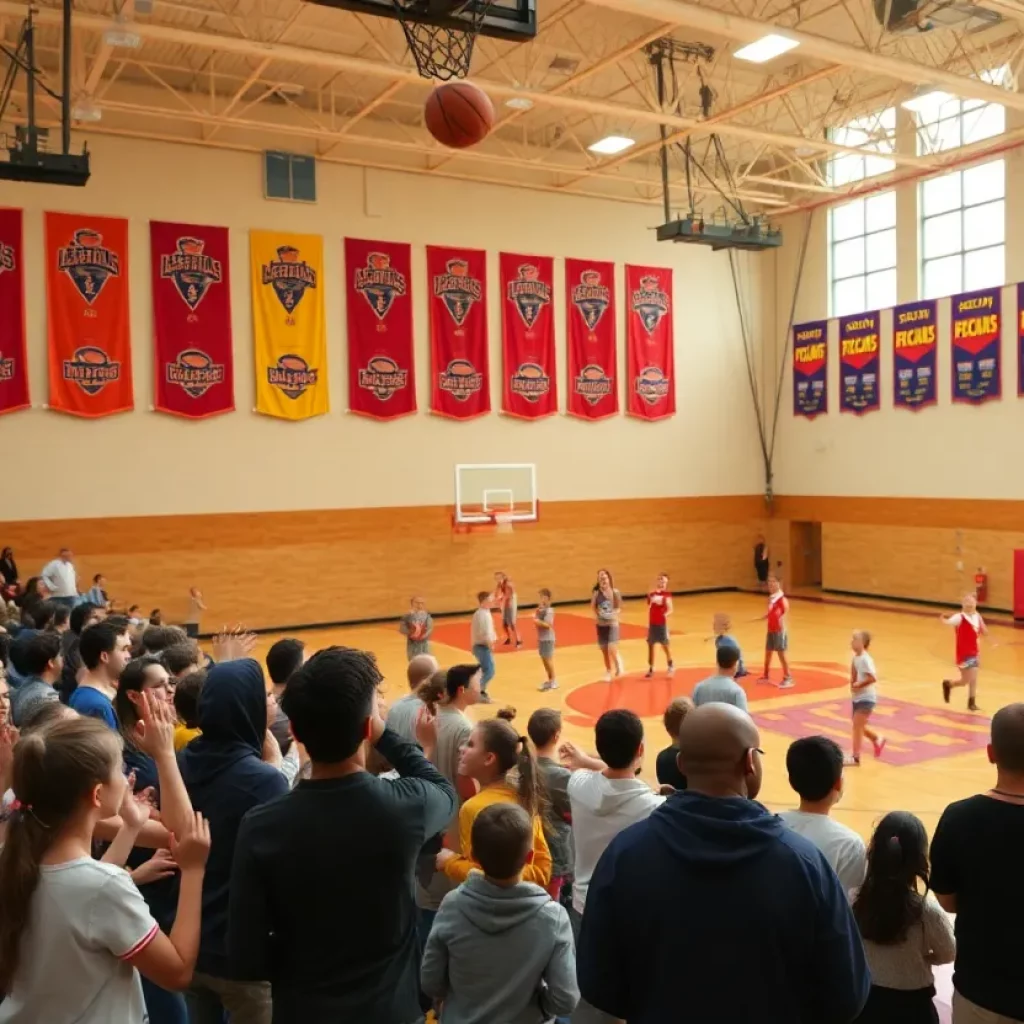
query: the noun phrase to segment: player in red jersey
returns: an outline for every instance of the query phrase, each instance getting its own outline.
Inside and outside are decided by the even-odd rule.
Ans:
[[[669,578],[667,574],[663,573],[657,577],[656,588],[647,594],[647,601],[649,609],[649,622],[647,639],[649,668],[644,678],[653,678],[655,647],[660,646],[664,649],[667,660],[667,674],[670,679],[674,673],[674,666],[670,646],[668,620],[673,611],[672,595],[668,588]]]
[[[979,638],[988,632],[986,625],[977,610],[977,598],[972,592],[963,596],[961,612],[949,617],[940,614],[940,620],[956,629],[956,662],[960,672],[960,678],[956,680],[942,680],[943,700],[949,704],[952,689],[961,686],[968,686],[968,711],[979,711],[976,701],[977,681],[979,665]]]
[[[767,620],[767,630],[764,669],[759,682],[770,683],[770,669],[773,651],[778,654],[783,673],[783,680],[778,684],[779,688],[790,688],[795,685],[791,676],[786,652],[788,648],[787,619],[789,603],[783,592],[779,578],[771,573],[767,580],[769,594],[767,615],[763,617]]]

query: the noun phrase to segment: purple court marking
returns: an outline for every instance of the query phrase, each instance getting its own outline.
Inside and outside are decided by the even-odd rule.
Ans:
[[[986,717],[882,698],[872,716],[870,725],[887,739],[881,761],[898,766],[913,765],[983,749],[989,741],[990,720]],[[810,735],[828,735],[846,748],[849,744],[851,721],[851,707],[849,699],[805,704],[781,709],[754,712],[753,718],[760,729],[785,735],[794,739]],[[866,740],[865,748],[870,753],[870,745]]]

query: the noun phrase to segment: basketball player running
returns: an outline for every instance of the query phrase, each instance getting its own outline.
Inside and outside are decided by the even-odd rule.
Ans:
[[[514,584],[506,574],[499,571],[494,574],[495,582],[494,601],[501,610],[502,624],[505,634],[504,646],[508,646],[514,643],[517,649],[522,647],[522,641],[517,630],[517,597]]]
[[[977,598],[972,592],[963,596],[961,612],[947,618],[940,613],[940,620],[946,624],[954,627],[956,631],[956,660],[961,676],[956,680],[942,680],[943,700],[949,704],[952,689],[961,686],[968,686],[968,711],[979,711],[976,701],[977,681],[979,666],[979,638],[988,632],[986,624],[977,610]]]
[[[875,758],[880,757],[886,744],[886,740],[867,726],[877,702],[877,671],[872,657],[868,652],[872,636],[866,631],[857,631],[852,634],[851,645],[854,656],[851,663],[852,723],[852,755],[843,762],[848,766],[859,766],[863,738],[867,737],[872,744]]]
[[[780,581],[776,575],[770,573],[767,580],[769,593],[768,610],[764,618],[767,622],[767,630],[765,656],[763,676],[757,681],[764,683],[771,683],[770,670],[773,652],[778,654],[783,673],[783,680],[778,684],[778,688],[791,688],[795,685],[791,676],[787,657],[788,641],[787,628],[788,600],[783,593]]]
[[[667,675],[670,679],[674,673],[674,665],[670,648],[668,618],[673,612],[672,593],[668,590],[669,576],[663,573],[657,577],[656,588],[647,594],[647,601],[649,609],[649,622],[647,639],[648,649],[648,670],[645,676],[646,680],[652,678],[654,673],[655,647],[660,646],[664,649],[667,661]]]

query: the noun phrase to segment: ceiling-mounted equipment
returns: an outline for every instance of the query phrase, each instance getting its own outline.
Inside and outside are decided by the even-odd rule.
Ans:
[[[995,11],[961,0],[873,0],[873,8],[876,19],[886,30],[898,34],[916,33],[955,27],[963,31],[990,27],[1002,21],[1001,15]]]

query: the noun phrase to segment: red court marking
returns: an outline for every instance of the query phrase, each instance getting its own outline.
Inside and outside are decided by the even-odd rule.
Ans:
[[[596,631],[594,619],[584,616],[561,612],[556,609],[555,623],[556,647],[596,645]],[[470,623],[466,621],[436,623],[431,639],[435,642],[466,651],[470,650]],[[523,643],[521,650],[537,651],[537,631],[531,614],[520,614],[517,620],[517,627]],[[625,623],[620,623],[620,640],[646,639],[647,633],[646,627]],[[499,640],[494,650],[494,654],[513,653],[515,648],[503,645],[504,633],[499,614],[494,612],[495,627]]]
[[[990,722],[986,717],[894,700],[883,696],[872,716],[871,726],[887,738],[887,743],[881,759],[884,763],[901,766],[918,764],[985,748],[989,740]],[[849,699],[829,701],[755,712],[753,717],[760,729],[795,738],[811,735],[827,735],[842,744],[849,741],[851,708]]]
[[[671,700],[677,696],[691,695],[695,686],[710,675],[707,668],[685,667],[678,669],[671,680],[662,669],[650,680],[645,679],[642,672],[630,673],[609,682],[600,681],[586,684],[570,692],[565,699],[568,707],[577,714],[566,719],[576,725],[592,726],[603,713],[611,709],[628,708],[641,717],[660,717]],[[827,672],[794,664],[793,671],[796,684],[792,689],[782,690],[769,685],[756,683],[753,675],[737,680],[743,687],[751,704],[783,695],[815,692],[849,686],[840,666],[834,666],[836,672]]]

